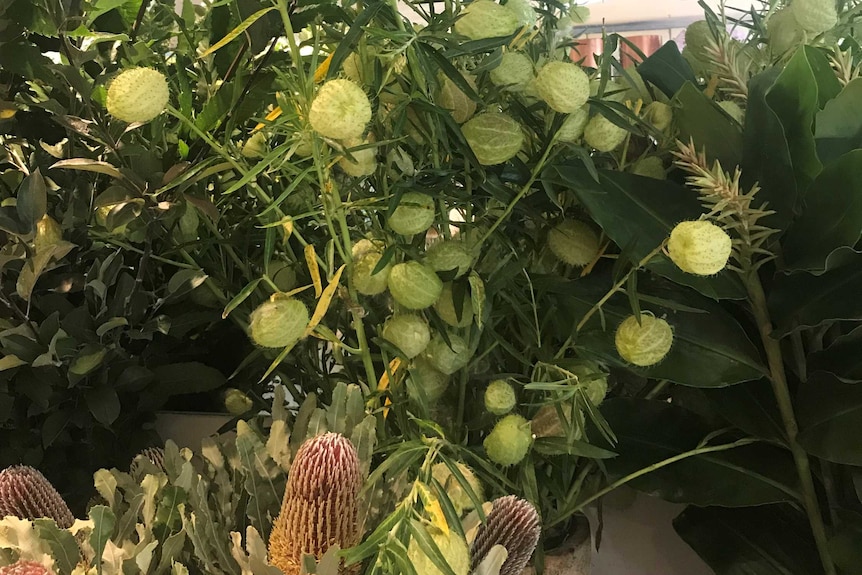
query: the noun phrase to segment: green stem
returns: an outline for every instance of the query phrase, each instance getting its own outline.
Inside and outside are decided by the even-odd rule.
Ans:
[[[836,570],[828,548],[828,538],[816,493],[808,455],[797,440],[799,429],[796,419],[789,390],[779,341],[772,337],[773,328],[767,305],[765,293],[759,277],[755,271],[750,271],[744,278],[750,301],[753,314],[756,321],[766,355],[770,372],[770,379],[775,397],[780,411],[787,438],[796,466],[804,505],[816,544],[826,575],[836,575]]]
[[[554,519],[546,528],[552,527],[564,521],[573,514],[579,512],[591,503],[610,493],[616,489],[638,478],[658,470],[664,467],[695,456],[729,450],[759,442],[759,439],[750,438],[736,441],[732,443],[700,448],[685,452],[661,461],[632,473],[620,479],[586,499],[577,505],[568,513]]]
[[[503,213],[480,239],[477,245],[483,245],[488,239],[512,212],[517,204],[529,191],[543,169],[554,145],[554,140],[548,144],[541,158],[532,171],[530,177],[512,201],[507,206]]]
[[[293,60],[300,78],[302,86],[306,86],[306,77],[305,70],[303,66],[299,47],[297,46],[294,32],[288,11],[287,0],[277,0],[277,7],[280,14],[291,54]]]
[[[614,295],[625,285],[631,275],[647,264],[654,257],[660,253],[664,247],[664,242],[639,261],[637,265],[633,267],[617,282],[611,288],[589,311],[581,320],[576,327],[576,332],[579,332],[594,314]]]

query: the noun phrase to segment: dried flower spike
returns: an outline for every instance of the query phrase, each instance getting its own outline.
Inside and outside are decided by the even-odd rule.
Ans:
[[[471,569],[475,570],[495,545],[503,545],[509,554],[500,571],[500,575],[519,575],[528,563],[538,542],[541,531],[541,523],[538,512],[532,504],[515,496],[506,496],[495,500],[485,523],[480,526],[471,548]]]
[[[133,460],[130,466],[130,474],[136,476],[140,469],[140,464],[138,461],[138,457],[143,457],[150,461],[153,465],[161,471],[166,472],[165,463],[165,454],[164,449],[157,447],[149,447],[140,452]]]
[[[287,575],[299,575],[302,557],[308,553],[319,560],[331,546],[338,545],[343,549],[356,545],[360,537],[357,519],[358,511],[357,497],[363,481],[358,456],[355,449],[348,439],[337,433],[327,433],[307,440],[299,449],[291,467],[280,513],[274,524],[269,543],[270,563],[283,571]],[[341,573],[350,572],[342,568]]]
[[[0,517],[11,516],[29,520],[40,518],[49,518],[54,520],[59,527],[65,529],[72,526],[74,518],[69,508],[55,488],[51,484],[38,470],[28,466],[19,465],[7,468],[0,473]]]
[[[29,561],[20,561],[0,568],[0,575],[54,575],[53,571],[40,563]]]

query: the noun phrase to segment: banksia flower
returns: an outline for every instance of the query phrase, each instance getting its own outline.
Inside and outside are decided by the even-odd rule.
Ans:
[[[165,454],[164,449],[157,447],[149,447],[140,452],[133,460],[130,466],[130,474],[134,476],[137,475],[140,468],[140,464],[138,461],[138,457],[144,457],[162,472],[166,472],[165,463]]]
[[[280,513],[274,524],[269,543],[270,563],[283,571],[287,575],[299,575],[302,556],[309,554],[320,559],[329,547],[338,544],[342,549],[354,546],[359,540],[357,497],[363,481],[358,457],[355,449],[348,439],[337,433],[327,433],[308,440],[301,446],[291,466]]]
[[[500,571],[500,575],[519,575],[528,563],[538,542],[541,531],[541,523],[538,512],[531,503],[513,496],[506,496],[495,500],[485,523],[480,526],[471,548],[471,569],[475,570],[495,545],[503,545],[509,554]]]
[[[51,484],[38,470],[28,466],[19,465],[7,468],[0,473],[0,517],[12,516],[28,520],[43,518],[53,519],[59,527],[65,529],[72,526],[74,518],[69,508],[55,488]]]
[[[0,568],[0,575],[54,575],[53,571],[40,563],[29,561],[20,561]]]

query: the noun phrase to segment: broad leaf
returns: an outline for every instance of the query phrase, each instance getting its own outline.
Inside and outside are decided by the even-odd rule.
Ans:
[[[802,328],[819,326],[828,321],[845,319],[850,320],[862,320],[862,298],[858,297],[859,287],[862,283],[862,254],[852,254],[846,261],[845,266],[818,276],[805,273],[777,277],[770,292],[769,307],[777,327],[776,335],[783,336]]]
[[[649,81],[670,98],[679,91],[686,82],[694,83],[696,80],[693,72],[689,64],[682,56],[675,42],[669,41],[652,55],[639,65],[637,69],[643,79]]]
[[[804,47],[796,51],[766,95],[766,100],[781,122],[789,149],[795,176],[800,193],[807,189],[822,167],[816,153],[813,129],[813,122],[818,109],[818,85],[809,59],[817,56],[814,48]]]
[[[829,542],[830,553],[837,566],[845,573],[850,574],[856,572],[862,564],[862,515],[846,510],[838,510],[837,514],[841,521],[840,528],[836,529]]]
[[[51,551],[51,556],[55,559],[55,564],[59,571],[60,575],[69,575],[78,563],[80,554],[77,543],[74,536],[67,530],[60,530],[52,519],[36,519],[33,523],[39,539],[48,544]]]
[[[606,234],[620,247],[625,249],[631,261],[637,262],[659,246],[669,235],[674,226],[681,221],[698,219],[703,212],[697,192],[674,183],[613,171],[601,170],[598,183],[581,164],[560,166],[552,168],[563,182],[571,188]],[[684,273],[664,255],[658,254],[647,267],[655,272],[676,282],[693,288],[714,299],[742,299],[745,293],[737,276],[726,270],[716,276],[707,278]]]
[[[780,68],[776,67],[753,77],[749,84],[749,96],[745,122],[742,161],[742,184],[747,191],[756,183],[761,189],[757,197],[760,202],[768,204],[768,208],[775,211],[775,214],[763,220],[763,224],[783,231],[794,218],[798,194],[797,184],[794,174],[789,144],[779,117],[767,103],[766,95],[776,80],[780,72]]]
[[[679,130],[679,139],[687,143],[692,138],[698,150],[704,149],[710,161],[718,160],[726,171],[731,171],[741,162],[742,144],[742,134],[740,128],[692,83],[686,82],[674,98],[674,121]]]
[[[631,482],[632,487],[674,502],[689,503],[701,506],[718,505],[726,507],[737,507],[795,500],[792,494],[796,480],[794,463],[788,452],[770,445],[757,444],[690,457],[656,470]],[[713,429],[694,413],[663,401],[616,398],[604,402],[600,409],[620,441],[613,448],[620,456],[603,461],[611,478],[615,480],[669,458],[695,449]],[[722,439],[714,439],[711,444],[722,444]]]
[[[862,236],[862,150],[854,150],[824,168],[812,185],[805,199],[805,207],[803,212],[787,233],[784,243],[785,268],[797,272],[801,270],[821,273],[842,265],[853,248]]]
[[[803,514],[785,505],[770,505],[742,509],[704,508],[689,507],[673,522],[676,531],[706,562],[719,575],[822,575],[823,571],[809,526]]]
[[[862,386],[843,383],[831,374],[819,372],[811,376],[808,381],[800,387],[797,399],[797,413],[800,429],[797,441],[811,454],[829,461],[850,465],[862,465],[862,443],[858,440],[862,434]]]
[[[817,116],[815,133],[817,152],[822,162],[829,163],[851,151],[862,147],[862,78],[857,78],[848,83],[836,97],[827,103]]]
[[[28,228],[32,230],[40,219],[46,214],[47,206],[47,193],[45,180],[38,169],[23,180],[17,196],[17,210],[20,221],[24,223]]]
[[[751,381],[743,384],[717,389],[705,389],[701,392],[717,412],[729,422],[747,433],[758,437],[780,441],[784,441],[784,429],[770,383],[766,378],[756,381]]]
[[[680,288],[657,285],[647,278],[639,279],[639,292],[642,310],[652,312],[658,317],[665,316],[674,331],[674,341],[670,351],[663,361],[646,369],[628,365],[618,354],[614,344],[615,331],[625,318],[632,314],[625,294],[618,294],[611,298],[583,329],[576,339],[576,346],[582,354],[621,367],[628,368],[647,377],[669,380],[673,382],[694,387],[722,387],[763,378],[767,371],[759,359],[758,352],[736,320],[719,305],[706,298]],[[562,306],[571,311],[572,316],[577,322],[605,294],[611,283],[608,277],[597,274],[556,287]]]
[[[862,327],[858,327],[849,333],[838,338],[828,347],[821,351],[810,354],[808,361],[808,367],[811,372],[821,371],[828,372],[834,375],[841,381],[847,383],[862,383],[862,355],[859,351],[862,347]]]

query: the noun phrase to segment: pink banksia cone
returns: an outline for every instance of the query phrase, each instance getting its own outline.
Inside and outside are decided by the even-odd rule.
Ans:
[[[0,568],[0,575],[54,575],[53,571],[40,563],[29,561],[17,561],[16,563]]]
[[[495,545],[501,545],[508,551],[508,557],[501,567],[500,575],[519,575],[527,565],[538,542],[541,531],[541,521],[536,508],[530,503],[515,496],[507,496],[494,500],[491,512],[487,515],[486,522],[479,527],[471,549],[471,570],[475,570]]]
[[[150,461],[152,464],[162,472],[166,472],[165,463],[165,453],[164,449],[157,447],[149,447],[140,452],[133,460],[130,466],[130,474],[134,476],[138,474],[141,466],[138,457],[143,457]]]
[[[41,518],[49,518],[54,520],[59,527],[65,529],[71,527],[74,522],[74,517],[69,508],[55,488],[51,484],[38,470],[28,466],[19,465],[7,468],[0,473],[0,517],[11,516],[29,520]]]
[[[360,537],[358,522],[358,496],[363,480],[357,453],[350,441],[340,434],[327,433],[308,440],[300,447],[291,466],[280,513],[273,526],[269,541],[270,563],[283,571],[287,575],[299,575],[302,557],[308,553],[319,560],[331,546],[336,545],[343,549],[357,545]],[[341,568],[340,574],[353,573],[352,569]]]

